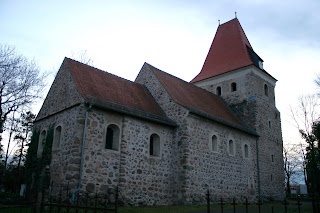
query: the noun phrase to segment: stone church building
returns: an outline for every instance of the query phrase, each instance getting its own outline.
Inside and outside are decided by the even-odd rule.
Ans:
[[[189,204],[203,202],[205,198],[205,192],[209,189],[213,199],[230,198],[256,200],[260,194],[263,198],[284,199],[284,178],[282,152],[283,146],[281,129],[280,114],[275,105],[275,90],[276,79],[263,69],[263,61],[252,48],[237,18],[219,26],[201,71],[191,82],[186,82],[147,63],[144,64],[134,82],[122,78],[71,59],[65,58],[49,91],[35,122],[35,128],[41,132],[38,147],[38,157],[42,158],[43,142],[50,126],[54,128],[50,171],[51,179],[56,185],[69,183],[69,188],[75,191],[83,191],[105,193],[119,186],[120,198],[127,204],[166,205],[182,203]]]

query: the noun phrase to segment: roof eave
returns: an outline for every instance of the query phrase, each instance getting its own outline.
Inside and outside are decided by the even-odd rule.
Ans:
[[[92,97],[86,99],[85,103],[88,105],[93,105],[91,106],[96,107],[104,110],[108,110],[121,113],[135,117],[141,118],[147,120],[163,124],[174,127],[178,126],[173,120],[157,115],[140,110],[139,110],[122,105],[103,100],[102,100]]]
[[[197,110],[195,109],[189,108],[189,112],[191,113],[205,118],[219,123],[235,129],[245,132],[256,137],[259,137],[258,133],[255,131],[247,127],[244,127],[240,125],[234,124],[236,123],[229,122],[220,118],[217,117],[209,114],[202,111]]]
[[[247,65],[234,69],[228,71],[212,76],[205,78],[202,79],[197,81],[193,81],[194,79],[189,82],[193,84],[194,84],[208,79],[217,77],[225,74],[228,73],[235,71],[239,69],[245,68],[251,66],[253,66],[257,68],[267,75],[271,78],[276,82],[279,81],[271,75],[269,73],[252,62],[251,64]]]

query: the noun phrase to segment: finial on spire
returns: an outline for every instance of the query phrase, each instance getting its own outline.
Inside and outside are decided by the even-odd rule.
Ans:
[[[237,12],[235,10],[235,18],[237,18]]]
[[[220,19],[218,19],[219,25],[220,27]]]

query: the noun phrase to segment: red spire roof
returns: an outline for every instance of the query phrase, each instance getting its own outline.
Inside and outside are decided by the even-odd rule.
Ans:
[[[201,71],[190,83],[193,83],[230,71],[246,66],[250,65],[254,63],[248,51],[247,46],[251,49],[252,48],[237,18],[223,24],[218,27],[216,34],[211,46],[208,54]]]

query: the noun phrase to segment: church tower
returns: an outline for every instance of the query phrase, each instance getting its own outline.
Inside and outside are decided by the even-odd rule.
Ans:
[[[263,67],[263,60],[254,51],[237,18],[234,19],[219,26],[201,71],[191,82],[192,83],[208,91],[218,95],[226,102],[246,125],[257,132],[260,137],[257,141],[258,146],[258,158],[257,165],[259,172],[259,186],[261,196],[265,199],[283,199],[285,194],[284,185],[283,160],[283,147],[281,127],[280,114],[275,105],[275,95],[274,91],[277,80],[268,73]]]

